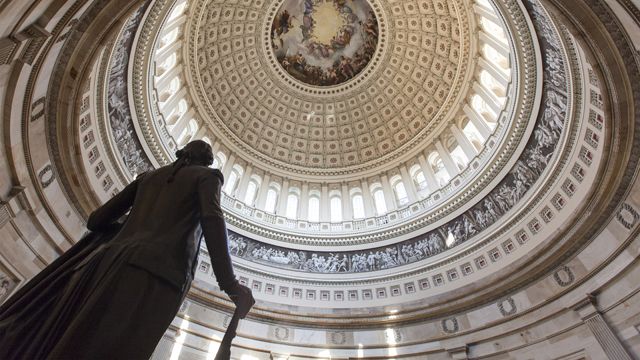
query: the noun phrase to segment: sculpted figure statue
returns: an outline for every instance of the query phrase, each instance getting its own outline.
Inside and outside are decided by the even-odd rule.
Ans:
[[[227,232],[220,204],[220,194],[223,178],[220,171],[209,168],[213,160],[212,148],[206,142],[195,140],[176,153],[178,159],[174,163],[142,174],[122,191],[90,215],[87,226],[94,234],[110,234],[107,239],[89,234],[0,307],[0,359],[149,359],[157,344],[179,309],[193,280],[201,238],[203,234],[211,258],[213,269],[219,285],[242,310],[239,317],[244,317],[254,302],[250,289],[240,284],[235,278],[228,248]],[[114,229],[116,221],[130,211],[121,228]]]

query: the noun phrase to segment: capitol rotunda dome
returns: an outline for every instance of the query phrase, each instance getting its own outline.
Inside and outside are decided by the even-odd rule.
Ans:
[[[82,236],[87,215],[142,173],[176,161],[176,151],[197,138],[212,145],[215,167],[223,173],[222,204],[229,232],[229,249],[239,281],[252,289],[258,303],[240,326],[232,355],[239,359],[395,359],[531,358],[596,359],[639,350],[637,293],[624,287],[635,278],[640,201],[636,189],[638,73],[637,51],[632,49],[640,15],[628,1],[598,0],[500,0],[152,0],[131,2],[89,2],[46,12],[39,22],[11,38],[16,47],[0,55],[19,56],[24,67],[6,78],[15,88],[5,102],[7,165],[19,185],[12,185],[3,204],[15,230],[36,222],[34,229],[23,231],[43,240],[19,247],[0,247],[0,272],[24,253],[34,258],[14,273],[33,274]],[[230,317],[231,303],[217,285],[209,255],[203,243],[192,288],[153,359],[212,359]],[[14,276],[16,289],[28,275]]]

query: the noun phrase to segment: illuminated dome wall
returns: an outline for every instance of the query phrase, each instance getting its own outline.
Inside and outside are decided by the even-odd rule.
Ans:
[[[240,327],[233,359],[431,359],[499,358],[630,359],[640,355],[638,272],[640,201],[637,188],[640,88],[635,34],[640,33],[640,12],[631,2],[607,0],[420,0],[250,1],[212,0],[88,1],[80,3],[47,0],[19,5],[0,3],[0,69],[4,152],[0,161],[0,302],[83,235],[88,214],[139,174],[174,161],[176,150],[195,138],[212,144],[216,166],[225,175],[222,204],[229,227],[229,245],[239,280],[253,289],[258,304]],[[153,359],[212,359],[233,305],[217,287],[206,249],[202,249],[193,287],[155,353]]]

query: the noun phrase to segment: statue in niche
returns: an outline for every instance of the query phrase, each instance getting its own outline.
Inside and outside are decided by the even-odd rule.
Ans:
[[[197,139],[176,153],[178,159],[174,163],[141,175],[121,192],[91,214],[86,225],[92,231],[0,307],[0,359],[85,359],[108,358],[148,359],[177,312],[189,289],[194,275],[199,247],[203,234],[211,258],[213,269],[221,289],[227,293],[238,309],[234,317],[245,317],[254,302],[250,289],[240,284],[235,278],[228,249],[227,232],[220,204],[220,191],[223,181],[220,171],[209,168],[213,160],[211,146]],[[117,220],[130,210],[122,226],[117,225]]]

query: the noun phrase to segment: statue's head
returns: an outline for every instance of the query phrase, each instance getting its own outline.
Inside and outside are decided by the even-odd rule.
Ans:
[[[209,166],[213,164],[213,154],[212,149],[210,145],[204,141],[200,140],[195,140],[190,142],[181,149],[176,152],[176,156],[179,160],[183,160],[185,163],[190,164],[206,166]]]

